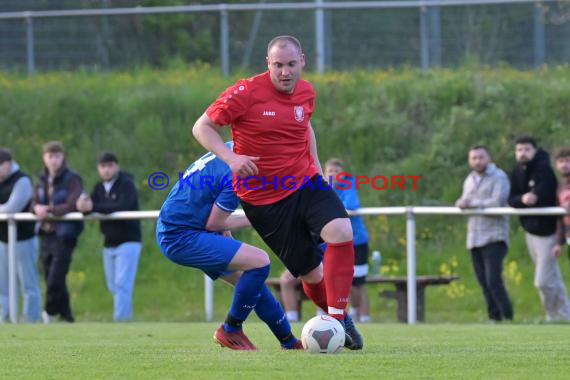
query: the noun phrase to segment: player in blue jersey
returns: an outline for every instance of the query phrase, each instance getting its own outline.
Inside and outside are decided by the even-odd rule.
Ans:
[[[231,186],[232,174],[228,165],[212,153],[208,153],[189,166],[182,179],[173,187],[161,209],[157,224],[157,241],[164,255],[170,260],[178,264],[196,268],[201,270],[214,280],[220,278],[235,286],[233,300],[225,322],[214,332],[214,340],[221,345],[236,350],[256,350],[255,346],[243,332],[242,325],[252,310],[267,324],[284,349],[302,349],[301,342],[295,338],[282,308],[265,284],[270,268],[270,261],[266,252],[258,248],[231,238],[230,230],[251,225],[245,216],[231,215],[240,203]],[[226,142],[228,148],[233,149],[233,142]]]
[[[353,231],[353,240],[355,256],[354,267],[354,272],[350,296],[350,309],[349,313],[359,322],[369,322],[369,302],[368,295],[365,283],[369,268],[368,263],[369,248],[368,244],[369,238],[362,216],[351,216],[350,219]],[[347,210],[355,210],[360,208],[360,202],[354,176],[348,177],[344,177],[345,181],[342,183],[336,183],[336,179],[339,174],[344,171],[344,162],[337,158],[330,158],[325,164],[325,177],[332,180],[333,189],[339,197]],[[347,184],[346,180],[351,180],[351,185]]]
[[[350,295],[350,315],[356,320],[362,322],[369,322],[369,301],[367,291],[365,287],[366,277],[368,273],[368,254],[369,250],[368,243],[369,238],[362,216],[351,216],[350,219],[353,232],[354,250],[355,255],[354,266],[354,273]],[[325,176],[347,210],[355,210],[361,207],[356,186],[355,176],[348,177],[342,176],[343,182],[337,182],[337,176],[344,171],[344,164],[340,159],[332,158],[325,163]],[[287,319],[292,322],[299,321],[299,302],[297,290],[300,281],[285,269],[281,276],[281,296],[286,312]],[[327,249],[324,243],[321,247],[323,252]]]

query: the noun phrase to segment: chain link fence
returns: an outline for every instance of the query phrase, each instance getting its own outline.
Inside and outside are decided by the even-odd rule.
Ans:
[[[212,10],[203,9],[210,4],[195,5],[193,11],[182,9],[168,13],[144,14],[131,7],[142,5],[149,11],[164,11],[166,7],[152,8],[146,6],[180,5],[180,1],[85,0],[77,1],[4,0],[0,5],[0,69],[26,71],[70,70],[82,68],[106,70],[124,69],[141,66],[166,67],[196,62],[204,62],[219,66],[225,71],[256,71],[263,68],[266,44],[274,35],[293,34],[302,41],[310,69],[332,69],[336,70],[408,66],[425,68],[437,66],[452,67],[464,64],[509,65],[520,68],[536,67],[545,64],[565,64],[570,62],[570,2],[566,1],[484,0],[448,1],[427,0],[421,1],[322,2],[299,2],[297,9],[255,9],[255,7],[286,6],[286,2],[231,2],[226,9],[212,5]],[[67,9],[130,10],[133,14],[74,16],[40,15],[33,11],[63,10]],[[234,9],[230,6],[249,6],[250,10]],[[32,14],[14,13],[32,10]]]

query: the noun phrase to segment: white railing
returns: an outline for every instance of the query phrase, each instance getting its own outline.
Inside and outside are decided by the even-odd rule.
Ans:
[[[522,4],[534,4],[535,42],[535,64],[540,67],[544,62],[545,49],[544,26],[544,13],[543,4],[557,2],[561,0],[415,0],[393,1],[349,1],[327,2],[323,0],[314,0],[314,2],[261,3],[205,4],[174,6],[84,9],[35,11],[11,12],[0,12],[0,20],[24,20],[26,27],[26,52],[28,73],[33,73],[35,69],[34,19],[73,17],[89,17],[141,15],[217,12],[220,16],[220,60],[223,73],[228,76],[230,70],[229,33],[229,25],[228,18],[229,12],[294,10],[315,12],[315,29],[316,67],[318,72],[323,72],[325,68],[325,29],[323,11],[328,10],[351,9],[402,9],[417,8],[420,13],[420,55],[421,67],[426,70],[429,66],[429,51],[427,10],[443,7]]]
[[[468,209],[464,210],[454,207],[432,207],[408,206],[404,207],[368,207],[349,212],[350,215],[406,215],[407,255],[407,300],[416,300],[416,215],[438,215],[461,216],[484,215],[490,216],[509,215],[551,215],[558,216],[570,214],[564,208],[558,207],[536,208],[517,209],[505,207],[501,207],[481,209]],[[18,320],[18,299],[15,258],[15,248],[17,233],[17,222],[28,221],[39,221],[33,213],[17,213],[15,214],[0,214],[0,221],[7,221],[8,227],[8,256],[9,278],[9,294],[10,320],[15,324]],[[71,213],[59,218],[52,218],[56,220],[115,220],[138,219],[157,219],[160,211],[124,211],[106,215],[98,214],[84,215],[78,212]],[[205,312],[207,321],[211,321],[213,317],[213,282],[205,275]],[[416,302],[408,302],[408,324],[416,324]],[[234,213],[243,215],[243,210],[238,210]]]

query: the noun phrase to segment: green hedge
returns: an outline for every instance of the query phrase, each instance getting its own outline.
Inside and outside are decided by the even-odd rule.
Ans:
[[[498,165],[509,171],[513,164],[513,139],[525,132],[538,137],[542,146],[549,150],[569,144],[570,67],[556,67],[535,71],[519,71],[508,69],[469,68],[423,72],[409,69],[392,71],[332,73],[324,75],[307,74],[317,89],[317,106],[311,122],[316,130],[321,161],[333,156],[344,158],[351,173],[367,175],[422,175],[416,191],[376,191],[367,185],[360,191],[363,206],[428,205],[449,205],[457,198],[467,171],[466,152],[470,145],[482,143],[489,146]],[[52,139],[61,140],[66,146],[69,165],[82,174],[87,188],[91,189],[96,180],[95,159],[99,150],[113,150],[118,154],[123,168],[135,175],[143,209],[158,209],[168,192],[149,189],[147,176],[159,170],[173,178],[205,150],[191,136],[191,126],[217,94],[239,77],[224,78],[208,66],[195,66],[182,70],[158,71],[144,70],[108,74],[84,72],[42,74],[26,78],[0,72],[0,145],[11,148],[24,169],[35,174],[41,169],[41,144]],[[484,318],[482,301],[463,248],[464,224],[462,220],[432,217],[418,227],[419,269],[425,273],[445,272],[446,266],[462,275],[461,287],[433,290],[428,306],[440,320],[471,320]],[[135,292],[137,319],[202,319],[202,280],[198,272],[177,267],[163,260],[154,244],[153,222],[145,222],[145,246]],[[81,239],[70,277],[71,288],[78,317],[85,319],[109,319],[111,303],[104,286],[100,260],[101,238],[92,222]],[[401,218],[367,218],[373,246],[382,248],[386,272],[404,273],[404,232]],[[524,249],[517,224],[513,222],[513,248],[510,257],[522,274],[516,293],[526,318],[536,318],[541,315],[537,294],[532,288],[532,267]],[[221,318],[231,289],[219,286],[216,315]],[[242,231],[237,236],[262,246],[260,239],[250,231]],[[378,319],[393,320],[392,312],[380,312]],[[278,274],[281,266],[276,263],[271,274]],[[383,300],[381,306],[395,306]]]

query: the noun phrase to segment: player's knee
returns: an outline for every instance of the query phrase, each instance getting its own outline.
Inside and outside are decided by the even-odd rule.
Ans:
[[[258,250],[252,259],[252,262],[253,268],[260,268],[265,267],[270,265],[270,260],[268,255],[265,251],[261,250]]]
[[[297,280],[289,271],[285,271],[281,274],[280,279],[280,283],[282,287],[290,287],[296,285]]]
[[[346,218],[338,218],[328,223],[323,229],[322,234],[323,239],[328,243],[340,243],[353,240],[353,232],[351,224],[350,219]]]
[[[292,276],[288,270],[286,270],[282,272],[280,276],[280,282],[283,282],[281,283],[288,281]]]
[[[270,262],[268,254],[264,251],[256,247],[245,244],[243,244],[232,260],[228,268],[234,270],[241,270],[245,271],[264,267],[269,266]]]
[[[349,219],[344,219],[342,223],[339,223],[338,232],[338,234],[340,242],[349,241],[353,240],[353,232],[351,224]]]

